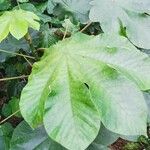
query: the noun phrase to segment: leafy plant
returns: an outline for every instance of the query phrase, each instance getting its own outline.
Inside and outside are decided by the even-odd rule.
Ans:
[[[11,1],[0,1],[0,7],[1,12],[0,21],[0,78],[0,86],[2,90],[0,88],[0,124],[2,124],[0,130],[0,142],[5,144],[0,144],[0,149],[17,150],[50,150],[104,150],[109,149],[110,145],[116,141],[119,137],[123,139],[132,141],[132,143],[128,143],[123,149],[149,148],[149,135],[147,129],[147,123],[149,123],[149,114],[150,66],[150,57],[147,55],[150,48],[149,42],[150,4],[149,0],[118,1],[112,0],[83,0],[79,1],[75,0],[44,0],[40,2],[33,0],[19,0],[15,2]],[[9,129],[9,124],[11,129],[8,134],[3,133]],[[5,8],[1,6],[7,4]]]
[[[28,27],[32,27],[34,29],[39,30],[40,26],[40,24],[34,20],[39,20],[38,15],[37,17],[34,13],[26,11],[20,9],[18,10],[14,10],[10,12],[10,11],[4,13],[0,18],[0,22],[1,22],[0,26],[1,30],[0,35],[0,42],[8,36],[9,32],[17,39],[19,40],[20,39],[26,35],[28,31]]]
[[[51,138],[60,143],[69,149],[84,149],[95,139],[100,127],[100,120],[109,129],[119,134],[134,135],[146,134],[146,129],[147,111],[144,99],[138,87],[142,90],[148,89],[150,85],[149,73],[150,69],[149,61],[149,57],[136,50],[126,39],[122,38],[105,35],[95,37],[91,37],[84,35],[78,34],[73,37],[64,41],[58,43],[46,51],[40,62],[34,64],[31,75],[30,75],[27,86],[24,89],[21,96],[20,106],[21,112],[26,121],[33,127],[36,127],[44,121],[44,125]],[[70,126],[65,125],[70,121]],[[136,129],[134,126],[135,122],[137,124]],[[112,44],[111,39],[115,39]],[[75,146],[78,142],[79,147]],[[135,113],[134,116],[129,115]],[[144,117],[140,118],[141,114]],[[31,105],[35,107],[30,108]]]

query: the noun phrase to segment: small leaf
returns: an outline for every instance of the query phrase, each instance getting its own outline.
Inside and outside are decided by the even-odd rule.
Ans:
[[[7,38],[6,37],[9,33],[10,32],[15,38],[19,40],[20,39],[27,33],[29,27],[30,27],[36,30],[39,30],[40,26],[40,24],[36,21],[34,20],[39,20],[38,15],[37,17],[34,13],[27,11],[25,11],[20,9],[18,10],[9,11],[3,12],[5,13],[1,16],[0,17],[0,29],[1,27],[0,36],[0,43],[3,39]]]
[[[42,6],[40,7],[40,3],[38,6],[38,3],[35,7],[33,4],[29,3],[22,3],[24,4],[20,4],[20,8],[26,11],[31,11],[39,17],[42,22],[46,23],[51,21],[51,17],[49,15],[43,14],[44,8],[44,6]],[[38,8],[39,6],[40,8]]]
[[[10,100],[9,100],[8,104],[4,104],[2,110],[2,114],[6,117],[7,117],[12,114],[19,110],[19,100],[16,98],[14,97]],[[20,117],[21,117],[21,115],[18,111],[17,115],[16,113],[15,116]]]
[[[54,44],[56,44],[59,40],[59,39],[55,34],[54,32],[57,30],[54,28],[52,28],[50,29],[48,24],[45,25],[41,27],[42,32],[41,41],[41,47],[47,48]]]
[[[2,113],[5,117],[9,117],[7,116],[11,115],[11,107],[9,105],[5,104],[4,104],[2,108]]]
[[[48,0],[47,7],[47,12],[50,14],[54,13],[53,12],[53,10],[56,5],[57,4],[54,4],[52,0]]]
[[[15,97],[14,97],[8,102],[10,103],[8,103],[11,108],[12,114],[19,110],[19,99]],[[20,117],[21,117],[21,115],[19,111],[16,115],[15,113],[15,116]]]
[[[48,2],[47,1],[42,3],[37,3],[35,6],[38,11],[42,13],[44,13],[45,9],[46,11],[47,5]]]
[[[79,25],[75,25],[69,20],[71,19],[65,19],[63,24],[61,25],[69,32],[74,33],[78,31],[79,31]]]

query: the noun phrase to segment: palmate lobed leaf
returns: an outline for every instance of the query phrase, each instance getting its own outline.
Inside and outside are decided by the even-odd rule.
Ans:
[[[36,21],[39,20],[39,17],[33,13],[28,11],[25,11],[21,9],[18,10],[8,11],[7,11],[1,16],[0,17],[0,42],[8,36],[9,32],[17,39],[19,40],[20,39],[28,32],[28,28],[30,27],[36,30],[39,30],[40,26],[40,24]]]
[[[92,6],[92,7],[90,11],[90,18],[92,21],[96,21],[100,22],[102,27],[103,31],[108,33],[111,32],[118,32],[119,34],[120,26],[120,20],[126,29],[126,33],[128,37],[136,46],[147,49],[150,49],[150,40],[149,36],[150,30],[150,1],[148,0],[94,0],[91,2]]]
[[[75,19],[80,21],[82,23],[87,23],[89,20],[89,12],[91,7],[90,2],[92,0],[48,0],[48,4],[47,9],[50,14],[55,12],[53,11],[56,5],[59,4],[60,6],[61,7],[57,10],[57,14],[60,10],[60,8],[63,8],[63,13],[65,14],[66,12],[70,12],[75,18]]]
[[[106,128],[114,132],[125,135],[135,135],[146,134],[147,108],[141,90],[146,90],[150,88],[150,60],[148,56],[142,53],[129,43],[127,39],[113,35],[102,34],[104,35],[94,37],[81,34],[77,34],[70,38],[58,43],[45,51],[45,54],[39,62],[35,63],[27,85],[23,90],[21,97],[20,106],[21,112],[26,121],[33,127],[36,127],[44,122],[46,130],[50,137],[68,149],[75,150],[82,150],[87,148],[88,146],[96,137],[100,128],[100,122],[102,121]]]

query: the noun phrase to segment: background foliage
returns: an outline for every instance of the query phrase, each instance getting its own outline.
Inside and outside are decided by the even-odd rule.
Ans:
[[[0,95],[0,150],[58,150],[73,149],[81,150],[85,149],[90,150],[123,149],[127,150],[150,149],[149,131],[150,83],[150,62],[149,58],[150,48],[150,40],[149,36],[150,28],[150,0],[122,0],[118,1],[106,0],[43,0],[39,1],[33,0],[0,0]],[[123,142],[120,147],[115,148],[120,137]],[[99,101],[100,97],[103,101]],[[34,131],[31,127],[35,127]]]

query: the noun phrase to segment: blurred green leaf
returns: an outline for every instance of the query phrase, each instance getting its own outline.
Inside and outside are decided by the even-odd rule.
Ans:
[[[25,40],[26,39],[17,40],[12,36],[8,36],[7,38],[0,43],[0,49],[5,50],[12,52],[15,52],[21,50],[19,49],[23,49],[29,51],[30,49],[30,48],[28,44]],[[13,55],[5,53],[0,51],[0,62],[4,62],[5,61],[7,57],[9,57],[13,56]]]
[[[8,9],[9,7],[10,9],[11,4],[11,0],[0,0],[0,11],[3,11]]]
[[[35,13],[40,19],[43,23],[46,23],[51,21],[51,17],[45,14],[43,14],[43,12],[45,9],[45,4],[41,5],[40,4],[35,6],[33,4],[29,3],[22,3],[24,4],[20,4],[21,9],[28,11],[31,11]]]
[[[67,32],[71,32],[73,34],[77,32],[77,30],[78,32],[80,28],[79,27],[79,23],[78,25],[74,25],[70,20],[71,19],[65,19],[62,25],[63,26],[66,31],[67,29]]]
[[[44,128],[43,126],[39,127],[38,128],[34,130],[24,121],[20,123],[15,129],[12,137],[11,142],[10,150],[66,150],[66,149],[62,147],[62,146],[50,139],[46,133]]]
[[[12,135],[13,129],[13,128],[10,123],[6,123],[2,125],[0,125],[0,150],[9,150],[10,144],[10,140]]]
[[[11,100],[9,100],[8,104],[4,104],[2,110],[2,114],[6,117],[7,117],[12,114],[19,110],[19,99],[15,97],[11,98]],[[13,116],[20,117],[21,117],[21,115],[19,111],[18,113]]]
[[[2,108],[2,115],[4,115],[6,117],[10,115],[11,115],[12,111],[10,106],[8,104],[4,104]]]
[[[82,23],[87,23],[89,20],[88,14],[91,6],[90,6],[89,2],[92,0],[79,0],[81,1],[75,0],[49,0],[48,3],[48,13],[52,13],[57,16],[61,15],[66,16],[64,15],[69,15],[69,13],[77,20],[78,20]],[[53,10],[56,9],[56,11]]]
[[[15,97],[14,97],[9,101],[8,105],[12,108],[11,109],[12,114],[19,110],[19,99]],[[20,117],[21,117],[21,115],[19,111],[16,115],[15,113],[15,116]]]
[[[38,11],[38,12],[42,13],[46,10],[47,6],[47,2],[48,4],[47,0],[46,2],[38,3],[35,4],[35,6]]]
[[[0,35],[0,42],[5,39],[8,35],[9,33],[18,40],[22,38],[27,34],[28,30],[29,27],[35,29],[35,30],[39,30],[40,29],[40,25],[37,21],[39,20],[39,17],[32,12],[19,9],[20,10],[16,10],[8,11],[4,12],[3,15],[0,16],[0,26],[1,30]]]
[[[58,42],[59,39],[58,38],[55,34],[54,32],[57,30],[53,28],[50,29],[48,24],[44,25],[41,29],[42,31],[41,42],[41,47],[46,48],[47,48],[53,45],[54,43],[55,45],[57,41]]]

